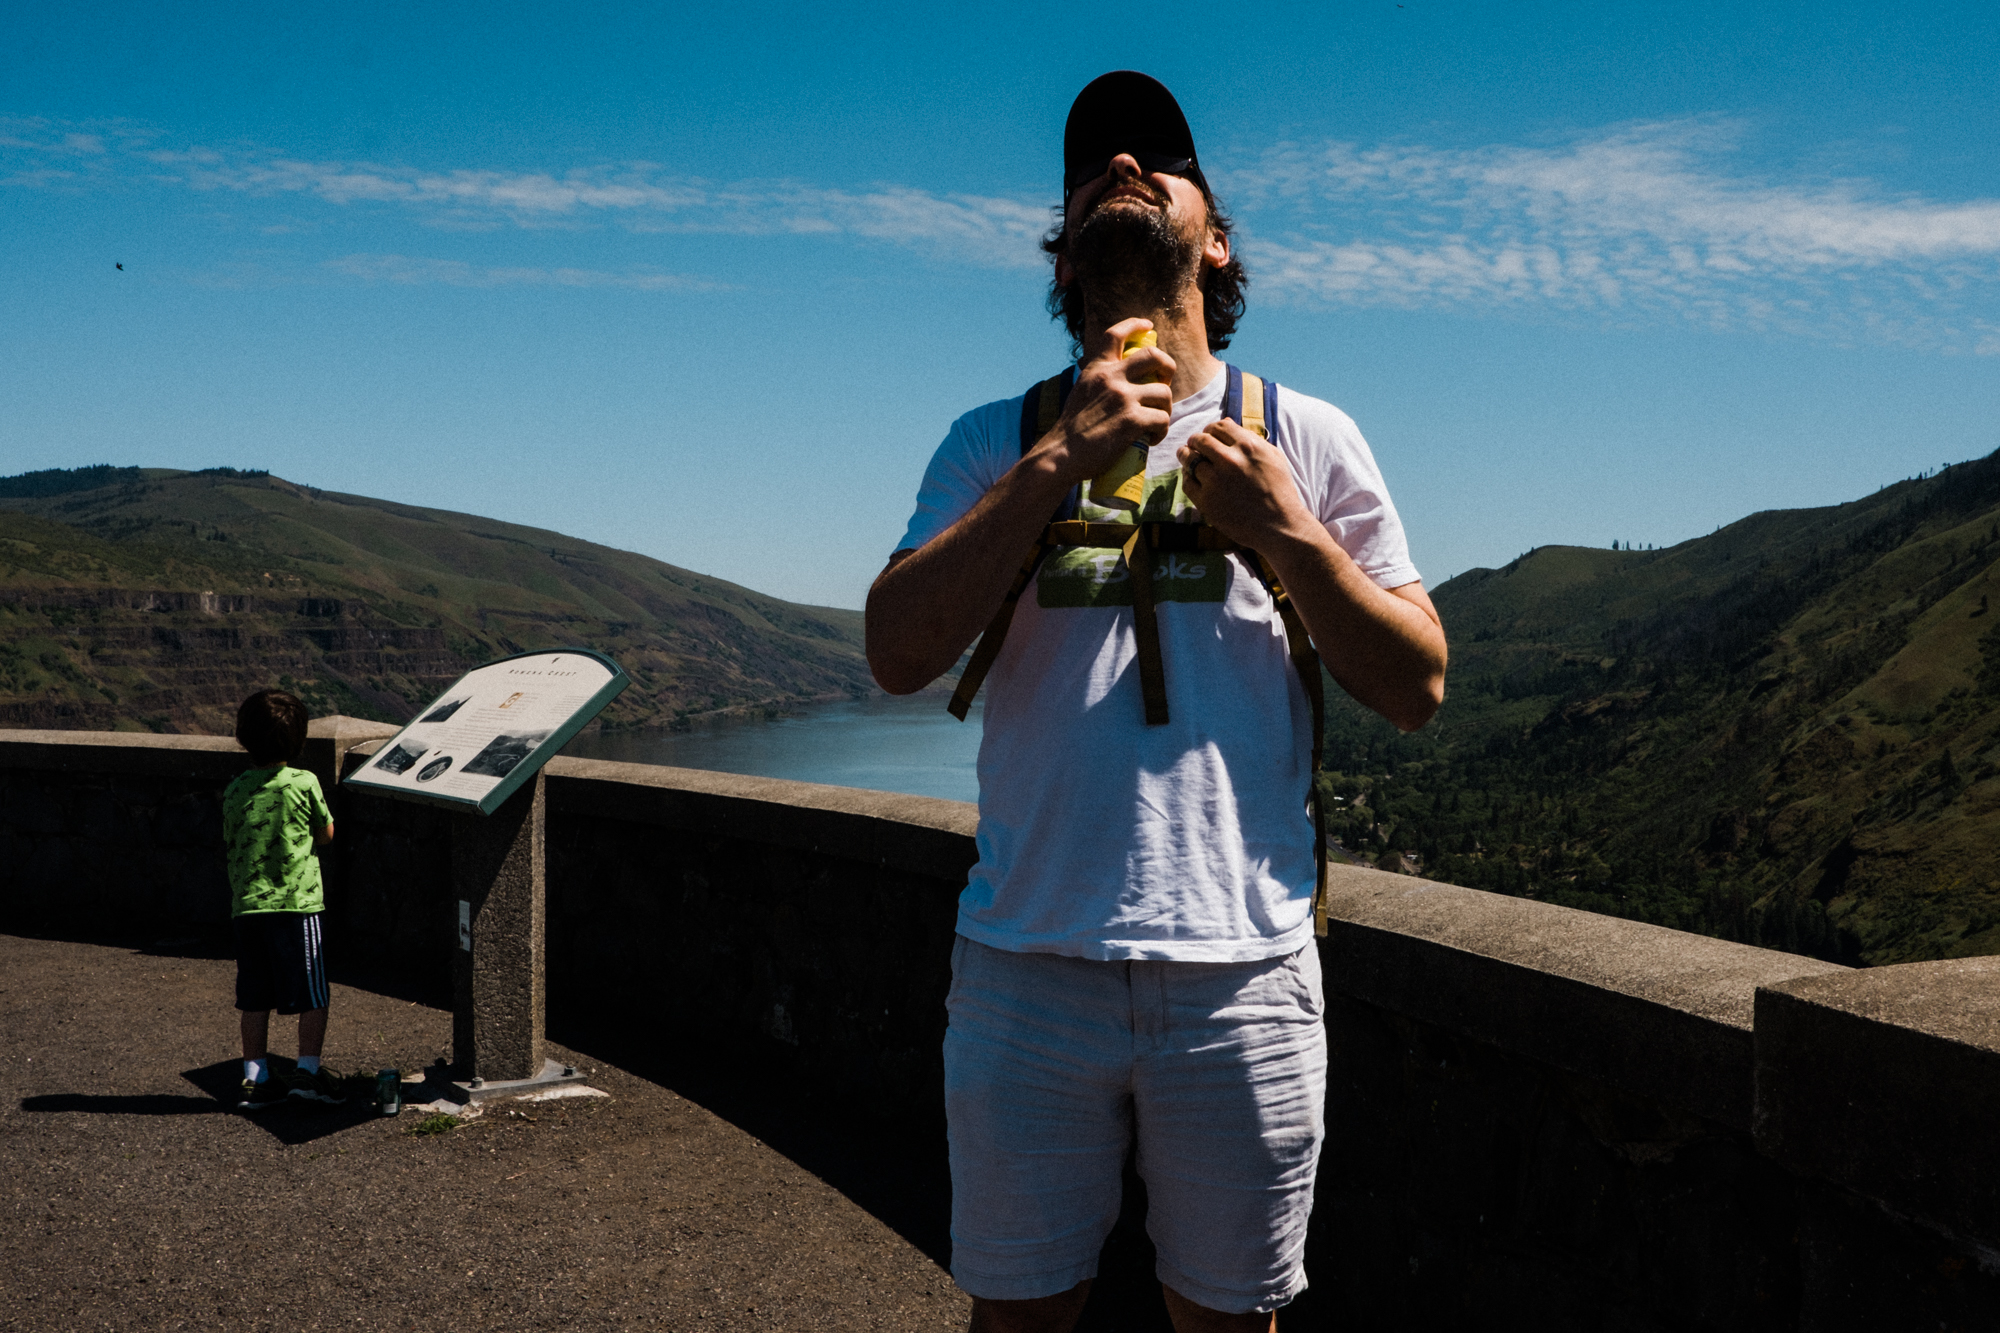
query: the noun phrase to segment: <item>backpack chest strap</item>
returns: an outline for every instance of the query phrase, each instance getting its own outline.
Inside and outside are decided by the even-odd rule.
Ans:
[[[1170,720],[1152,582],[1154,553],[1242,550],[1209,525],[1164,522],[1108,523],[1069,518],[1081,496],[1074,491],[1026,555],[999,609],[978,641],[947,707],[954,716],[963,721],[1004,642],[1019,600],[1048,552],[1063,545],[1122,549],[1134,597],[1134,631],[1146,724],[1163,726]],[[1019,449],[1023,456],[1054,427],[1075,381],[1075,367],[1033,386],[1022,399]],[[1223,415],[1267,439],[1276,386],[1226,365]],[[1246,550],[1248,564],[1278,595],[1262,561]]]
[[[1122,548],[1129,544],[1136,527],[1151,529],[1148,541],[1151,549],[1163,553],[1185,553],[1201,551],[1231,552],[1245,549],[1210,525],[1173,522],[1147,522],[1136,524],[1066,520],[1050,524],[1044,530],[1042,541],[1050,547]]]
[[[1153,594],[1153,552],[1161,550],[1162,540],[1196,541],[1195,549],[1238,549],[1234,545],[1201,547],[1199,533],[1205,529],[1214,541],[1227,541],[1206,524],[1191,525],[1154,522],[1138,524],[1122,545],[1133,599],[1135,647],[1146,724],[1165,725],[1170,719],[1155,600]],[[1267,394],[1276,390],[1258,377],[1226,365],[1223,416],[1268,439]],[[1192,539],[1169,534],[1169,529],[1194,527],[1197,533]],[[1262,576],[1263,562],[1253,557],[1250,566]],[[1267,587],[1275,585],[1266,577]]]

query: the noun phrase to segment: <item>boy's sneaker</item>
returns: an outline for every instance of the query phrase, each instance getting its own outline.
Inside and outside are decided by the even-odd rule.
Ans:
[[[286,1075],[290,1098],[336,1105],[344,1104],[346,1098],[339,1081],[331,1076],[323,1069],[311,1073],[295,1068]]]
[[[243,1080],[239,1100],[237,1104],[238,1109],[254,1112],[287,1100],[289,1090],[275,1077],[268,1077],[260,1083],[247,1079]]]

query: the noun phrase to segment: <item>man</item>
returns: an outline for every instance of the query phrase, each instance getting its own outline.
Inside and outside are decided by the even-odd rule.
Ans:
[[[1312,914],[1316,848],[1305,805],[1312,723],[1272,595],[1242,552],[1209,549],[1148,559],[1157,665],[1143,663],[1134,571],[1117,548],[1058,547],[1040,563],[991,666],[980,761],[979,861],[961,900],[945,1052],[953,1199],[953,1276],[974,1297],[973,1330],[1068,1330],[1078,1317],[1119,1204],[1122,1163],[1135,1146],[1168,1306],[1178,1330],[1263,1329],[1305,1284],[1301,1257],[1322,1128],[1326,1057]],[[1218,359],[1241,311],[1244,277],[1179,107],[1163,85],[1129,70],[1100,77],[1078,96],[1066,125],[1064,214],[1046,246],[1055,259],[1051,303],[1080,349],[1075,382],[1052,428],[1024,442],[1024,399],[988,404],[957,421],[927,470],[910,530],[867,599],[870,668],[891,694],[919,690],[950,669],[999,608],[1053,514],[1120,521],[1098,478],[1137,441],[1147,447],[1143,493],[1124,517],[1206,524],[1268,561],[1335,679],[1353,696],[1407,731],[1423,726],[1441,702],[1446,643],[1371,455],[1350,420],[1326,403],[1279,390],[1270,441],[1221,415],[1231,377]],[[1128,339],[1151,328],[1158,346],[1120,355]]]

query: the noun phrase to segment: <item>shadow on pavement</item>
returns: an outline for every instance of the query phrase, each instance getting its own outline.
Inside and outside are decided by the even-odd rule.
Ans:
[[[288,1146],[311,1142],[376,1118],[378,1111],[372,1100],[351,1095],[343,1105],[293,1099],[253,1112],[239,1112]],[[222,1109],[234,1111],[243,1076],[241,1062],[233,1059],[182,1072],[182,1077],[213,1098]],[[281,1057],[272,1058],[272,1077],[281,1077],[295,1066]]]
[[[0,920],[0,932],[25,939],[74,943],[124,950],[147,957],[217,960],[234,960],[234,946],[228,923],[189,927],[171,935],[139,935],[70,929],[10,917]]]
[[[127,1095],[51,1094],[21,1099],[20,1109],[26,1112],[115,1114],[171,1116],[225,1113],[233,1111],[233,1106],[210,1097],[161,1094]]]
[[[342,1106],[292,1099],[252,1112],[239,1111],[236,1105],[242,1080],[241,1061],[231,1059],[181,1073],[204,1095],[142,1094],[47,1094],[22,1099],[19,1106],[23,1112],[175,1116],[210,1114],[236,1114],[260,1126],[286,1145],[309,1143],[376,1117],[377,1109],[371,1100],[353,1096]],[[274,1061],[274,1075],[290,1069],[289,1061]]]
[[[549,1037],[565,1046],[675,1092],[772,1147],[848,1197],[940,1265],[949,1264],[949,1179],[941,1117],[934,1128],[908,1119],[894,1124],[868,1123],[842,1109],[819,1089],[788,1079],[746,1054],[660,1039],[656,1031],[613,1028],[600,1021],[565,1023],[552,1014]]]
[[[942,1107],[919,1108],[892,1122],[871,1121],[830,1104],[822,1090],[783,1077],[745,1053],[664,1040],[653,1030],[609,1029],[599,1020],[569,1025],[552,1014],[550,1037],[566,1046],[671,1090],[760,1140],[845,1195],[942,1267],[950,1267],[950,1180]],[[1099,1277],[1075,1333],[1171,1333],[1171,1325],[1154,1271],[1155,1250],[1144,1228],[1146,1197],[1143,1184],[1128,1162],[1121,1215],[1101,1254]]]

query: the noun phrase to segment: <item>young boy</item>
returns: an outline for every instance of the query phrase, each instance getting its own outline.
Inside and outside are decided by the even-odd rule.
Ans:
[[[250,696],[239,709],[235,736],[257,765],[231,782],[223,796],[225,851],[232,894],[232,920],[238,965],[235,1007],[240,1011],[244,1077],[238,1107],[251,1112],[291,1098],[339,1104],[343,1099],[336,1082],[319,1069],[329,998],[321,943],[322,877],[312,846],[333,840],[333,823],[317,777],[292,765],[304,747],[308,722],[305,704],[289,693],[266,690]],[[270,1010],[300,1015],[297,1071],[286,1080],[272,1077],[266,1052]]]

